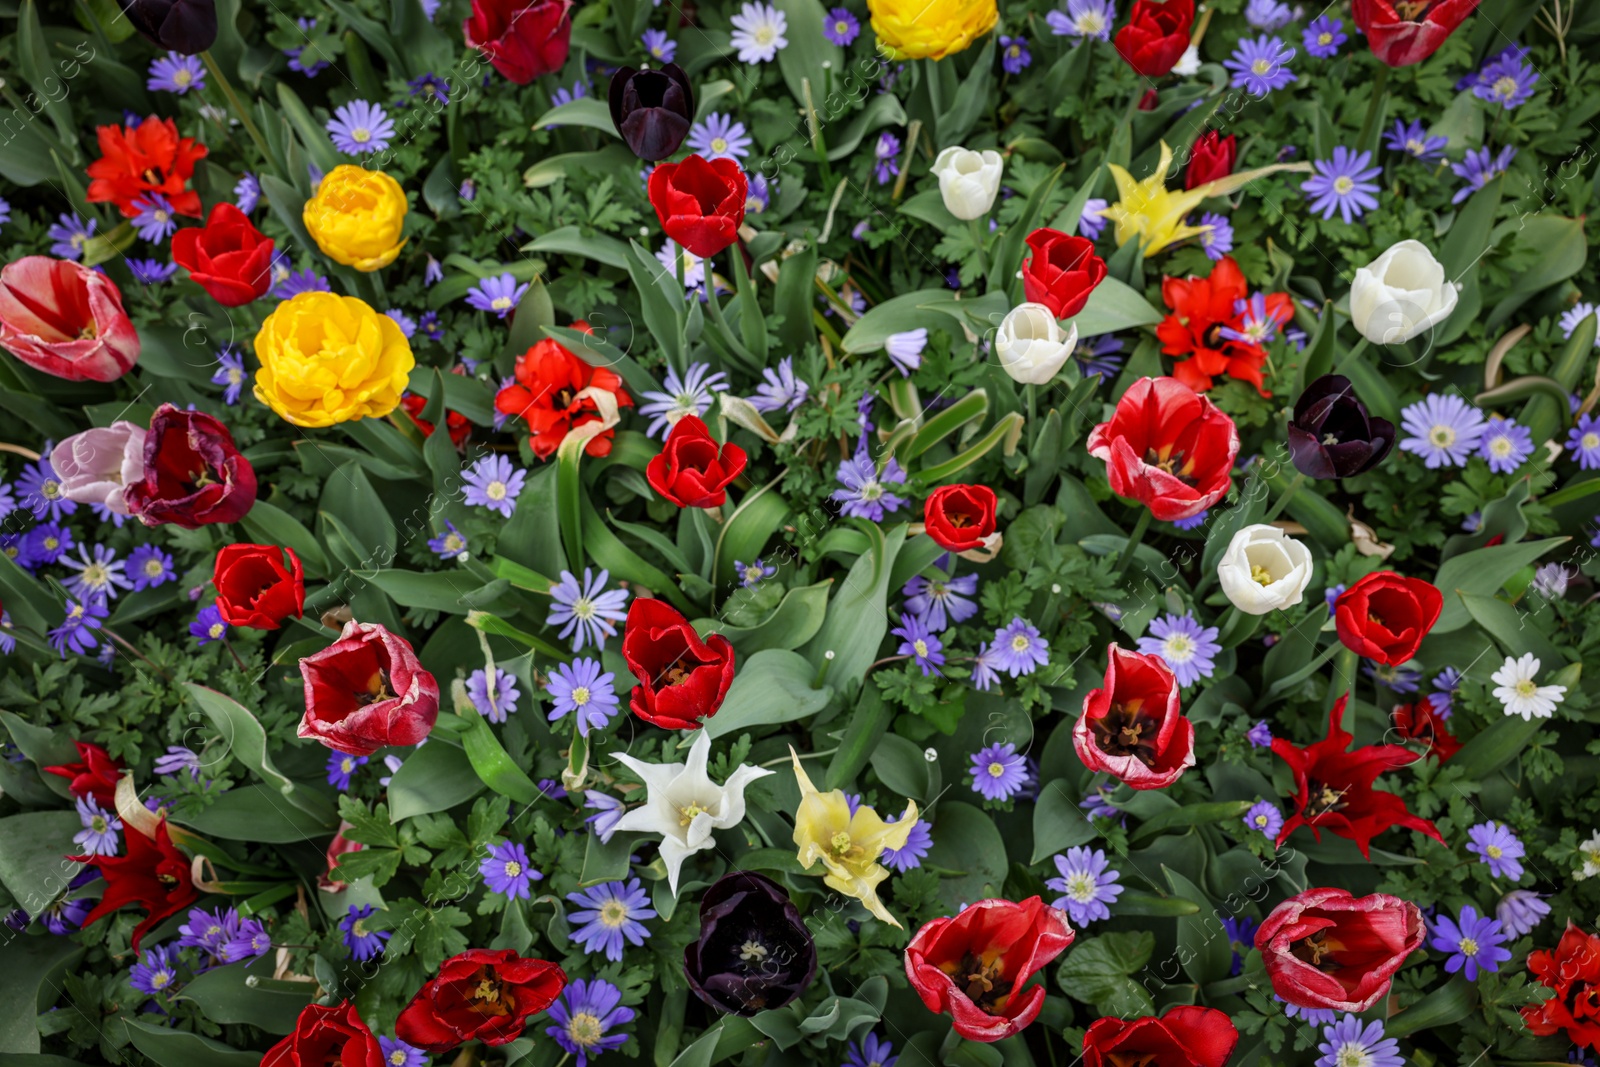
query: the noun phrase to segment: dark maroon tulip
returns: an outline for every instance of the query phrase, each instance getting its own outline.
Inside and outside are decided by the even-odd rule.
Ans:
[[[1351,382],[1343,376],[1328,374],[1311,383],[1297,401],[1287,431],[1292,463],[1299,472],[1313,479],[1342,478],[1362,473],[1375,467],[1393,448],[1396,430],[1391,422],[1370,415],[1364,403],[1356,396]]]
[[[637,70],[631,67],[620,68],[612,77],[609,92],[610,113],[617,130],[631,149],[642,159],[653,162],[664,159],[677,151],[688,133],[695,108],[693,89],[687,74],[677,65],[669,63],[660,69]]]
[[[121,0],[122,8],[130,23],[147,38],[161,47],[186,55],[196,55],[211,48],[218,36],[218,23],[213,0]]]
[[[144,441],[144,479],[126,486],[124,496],[130,511],[148,526],[169,522],[190,530],[206,524],[236,522],[250,511],[257,497],[257,481],[252,465],[240,454],[227,427],[219,420],[203,412],[181,410],[170,404],[162,404],[155,413]]]
[[[721,878],[706,893],[700,905],[701,931],[698,939],[685,949],[685,974],[694,992],[702,1001],[721,1011],[746,1016],[787,1005],[801,995],[813,981],[817,963],[815,944],[795,905],[780,886],[758,873],[736,871]]]

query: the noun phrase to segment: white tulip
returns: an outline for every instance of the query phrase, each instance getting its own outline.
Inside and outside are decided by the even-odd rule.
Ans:
[[[702,730],[690,747],[687,763],[651,764],[620,753],[616,758],[641,778],[647,787],[647,803],[627,811],[615,825],[614,830],[661,834],[659,852],[667,870],[670,888],[675,897],[682,862],[695,852],[713,847],[712,830],[736,827],[745,817],[744,790],[749,783],[775,772],[743,764],[733,771],[725,785],[716,785],[706,773],[711,738]]]
[[[993,150],[975,152],[953,145],[943,150],[935,160],[932,170],[939,180],[941,194],[947,210],[958,219],[971,220],[982,217],[990,211],[998,191],[1003,168],[1003,158]]]
[[[1049,307],[1038,303],[1023,303],[1008,313],[999,326],[993,341],[994,351],[1006,373],[1015,381],[1026,384],[1043,385],[1051,381],[1070,357],[1077,343],[1077,326],[1070,322],[1064,329]]]
[[[1240,530],[1234,536],[1218,565],[1218,577],[1224,593],[1234,606],[1247,614],[1262,615],[1300,603],[1311,576],[1312,558],[1306,546],[1273,526],[1255,523]]]
[[[1458,288],[1446,278],[1444,268],[1423,243],[1408,239],[1392,245],[1371,263],[1358,269],[1353,279],[1349,301],[1351,318],[1358,331],[1370,342],[1376,344],[1396,344],[1409,340],[1445,320],[1455,308],[1458,298]]]

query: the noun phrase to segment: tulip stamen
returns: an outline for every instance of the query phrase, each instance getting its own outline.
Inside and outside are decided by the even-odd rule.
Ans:
[[[1409,21],[1419,21],[1431,5],[1431,0],[1396,0],[1394,7],[1397,14],[1403,19]]]
[[[510,1015],[514,1007],[499,978],[489,968],[479,968],[469,1007],[474,1011],[482,1015],[505,1016]]]
[[[1336,790],[1332,787],[1322,783],[1312,782],[1308,791],[1310,796],[1305,808],[1305,817],[1312,821],[1329,812],[1341,810],[1346,806],[1345,795],[1348,790]]]
[[[966,996],[981,1009],[991,1014],[995,1013],[1009,994],[1012,984],[1003,977],[1004,962],[1000,956],[987,962],[968,952],[963,958],[956,972],[964,979]]]
[[[1329,972],[1339,969],[1340,964],[1332,958],[1332,954],[1343,946],[1327,941],[1327,931],[1319,931],[1293,943],[1291,951],[1296,957],[1324,972]]]
[[[1114,703],[1107,715],[1092,724],[1096,740],[1102,751],[1115,756],[1134,756],[1147,766],[1154,768],[1157,760],[1155,749],[1158,722],[1143,713],[1143,701],[1136,701],[1128,704]]]

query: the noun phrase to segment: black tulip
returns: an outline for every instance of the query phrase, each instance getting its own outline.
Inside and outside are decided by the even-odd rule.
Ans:
[[[685,949],[685,971],[691,988],[702,1001],[721,1011],[746,1016],[788,1005],[805,991],[815,976],[817,957],[814,941],[786,892],[769,878],[749,872],[734,872],[723,877],[707,891],[700,905],[701,929],[699,938]]]
[[[1375,467],[1392,449],[1395,439],[1395,428],[1389,421],[1370,415],[1364,403],[1356,396],[1351,382],[1344,376],[1329,374],[1311,383],[1297,401],[1288,428],[1288,443],[1295,468],[1308,477],[1316,479],[1342,478],[1362,473]]]
[[[631,149],[642,159],[653,162],[665,159],[678,150],[689,130],[695,106],[693,90],[687,74],[677,64],[667,64],[664,68],[640,70],[630,67],[620,68],[612,77],[609,92],[610,113],[617,130]]]
[[[160,47],[186,55],[195,55],[212,47],[218,35],[218,23],[213,0],[121,0],[123,12],[138,31]]]

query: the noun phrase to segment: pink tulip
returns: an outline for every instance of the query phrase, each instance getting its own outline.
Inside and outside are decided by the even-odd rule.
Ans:
[[[37,370],[72,381],[113,381],[127,372],[138,359],[140,339],[123,308],[120,292],[110,278],[78,263],[45,256],[27,256],[0,269],[0,346]]]
[[[62,440],[51,452],[50,461],[60,480],[63,496],[80,503],[103,504],[116,514],[130,514],[124,498],[125,486],[142,481],[144,474],[144,450],[146,430],[131,422],[119,420],[104,428],[93,428]]]

